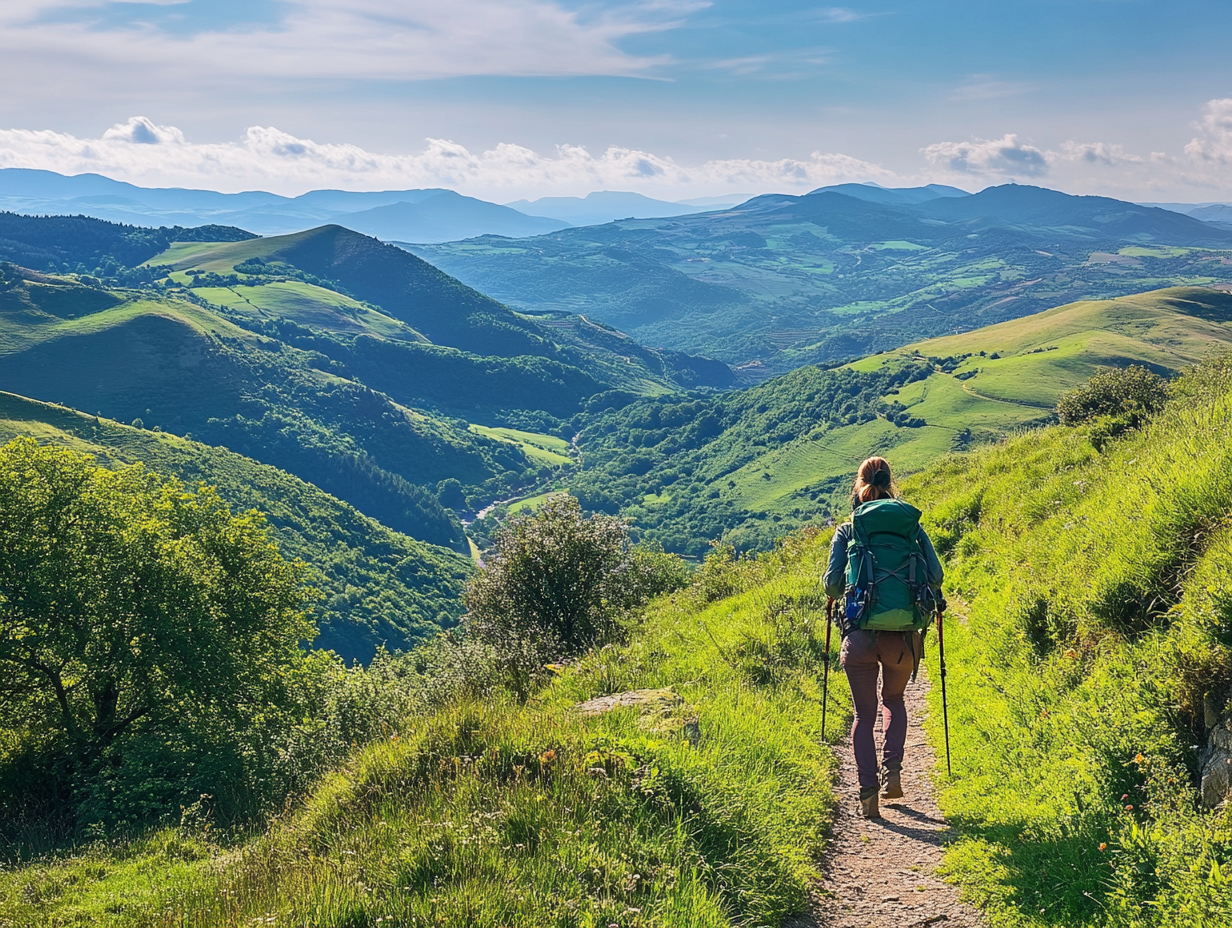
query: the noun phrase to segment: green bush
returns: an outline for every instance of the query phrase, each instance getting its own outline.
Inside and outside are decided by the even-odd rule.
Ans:
[[[682,560],[655,547],[631,547],[628,526],[623,520],[602,514],[585,517],[579,500],[567,494],[553,494],[534,513],[515,516],[494,535],[483,566],[465,591],[467,634],[490,646],[515,692],[524,699],[543,673],[546,662],[619,639],[628,613],[653,597],[683,585],[685,570]]]
[[[1102,417],[1113,417],[1111,425],[1120,429],[1135,428],[1164,406],[1169,396],[1168,382],[1162,377],[1139,365],[1131,365],[1124,368],[1116,368],[1096,374],[1087,383],[1060,395],[1056,408],[1060,421],[1065,424],[1074,424]]]

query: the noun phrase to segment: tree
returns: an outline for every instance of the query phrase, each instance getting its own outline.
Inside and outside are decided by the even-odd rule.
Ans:
[[[609,641],[618,635],[624,615],[653,596],[682,584],[686,576],[681,559],[658,550],[631,547],[627,522],[601,513],[586,518],[578,500],[566,494],[553,494],[535,513],[513,517],[494,537],[484,565],[463,595],[469,614],[466,620],[468,633],[490,643],[504,665],[514,691],[524,696],[544,661]]]
[[[254,511],[233,517],[211,488],[190,490],[177,481],[159,478],[138,465],[113,472],[97,466],[89,456],[20,439],[0,448],[0,728],[41,739],[66,757],[78,794],[99,772],[104,760],[141,733],[162,733],[192,727],[214,738],[251,729],[292,703],[291,680],[303,657],[299,643],[315,634],[306,616],[302,565],[285,561],[267,536],[263,517]]]

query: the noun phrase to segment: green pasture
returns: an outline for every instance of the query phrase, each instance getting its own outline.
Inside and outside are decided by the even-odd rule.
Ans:
[[[157,267],[166,266],[176,272],[192,269],[223,274],[232,272],[234,266],[255,257],[263,259],[294,244],[301,238],[309,238],[315,234],[313,229],[292,235],[274,236],[233,243],[175,243],[167,250],[149,259],[143,266]]]
[[[259,322],[265,319],[287,319],[308,327],[341,334],[356,334],[365,333],[397,340],[427,341],[424,337],[405,324],[337,292],[302,281],[288,280],[255,286],[209,287],[194,288],[193,293],[210,303],[248,316]]]
[[[478,435],[517,445],[530,459],[549,466],[569,466],[575,463],[573,458],[569,456],[569,446],[567,442],[557,437],[543,434],[502,427],[487,427],[471,423],[469,430]]]

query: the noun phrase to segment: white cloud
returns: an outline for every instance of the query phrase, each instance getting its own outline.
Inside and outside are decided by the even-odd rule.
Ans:
[[[322,186],[362,190],[445,186],[478,196],[506,200],[525,195],[585,193],[602,189],[630,189],[679,197],[755,189],[800,193],[830,183],[876,181],[885,185],[903,184],[909,180],[875,164],[841,154],[815,152],[807,159],[722,159],[684,166],[671,158],[629,148],[611,147],[597,156],[581,146],[563,145],[546,155],[510,142],[476,154],[456,142],[431,138],[422,152],[405,154],[376,153],[348,143],[318,143],[269,127],[251,127],[238,142],[194,143],[175,127],[158,125],[144,117],[134,117],[91,140],[49,130],[0,129],[0,167],[38,168],[69,174],[92,172],[139,184],[189,186],[231,191],[260,188],[291,195]]]
[[[1127,164],[1141,164],[1145,159],[1127,152],[1121,145],[1101,142],[1080,143],[1072,141],[1062,143],[1060,157],[1070,161],[1084,162],[1088,164],[1112,166]]]
[[[150,80],[194,78],[214,82],[254,77],[407,80],[469,75],[567,76],[572,75],[641,75],[665,59],[627,54],[616,43],[628,37],[677,25],[681,16],[699,4],[687,2],[628,3],[617,11],[585,15],[545,0],[284,0],[285,17],[277,24],[200,31],[193,34],[168,33],[144,22],[106,26],[91,19],[102,0],[5,0],[0,5],[0,77],[20,84],[40,62],[52,61],[125,84],[138,71]]]
[[[1026,177],[1035,178],[1047,175],[1049,170],[1049,160],[1046,153],[1035,147],[1022,143],[1015,134],[1007,134],[1000,139],[992,140],[978,139],[968,142],[940,142],[923,148],[922,152],[931,163],[945,171],[955,174],[988,177]]]
[[[1199,163],[1207,165],[1216,164],[1221,165],[1232,164],[1232,98],[1210,100],[1206,105],[1206,111],[1203,117],[1195,126],[1201,131],[1202,135],[1191,140],[1185,147],[1186,154]]]

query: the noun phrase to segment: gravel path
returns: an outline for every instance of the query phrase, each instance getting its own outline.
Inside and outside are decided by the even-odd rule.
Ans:
[[[926,696],[929,689],[926,667],[921,667],[918,681],[907,688],[906,699],[909,716],[906,756],[902,775],[905,799],[881,802],[882,819],[867,821],[859,818],[857,773],[848,737],[836,747],[842,764],[839,786],[840,807],[835,820],[830,848],[824,863],[824,878],[814,896],[814,913],[792,923],[793,928],[920,928],[943,925],[947,928],[986,928],[986,922],[977,910],[959,901],[957,890],[934,875],[942,857],[942,842],[948,828],[933,798],[929,774],[936,759],[920,724],[927,711]]]

